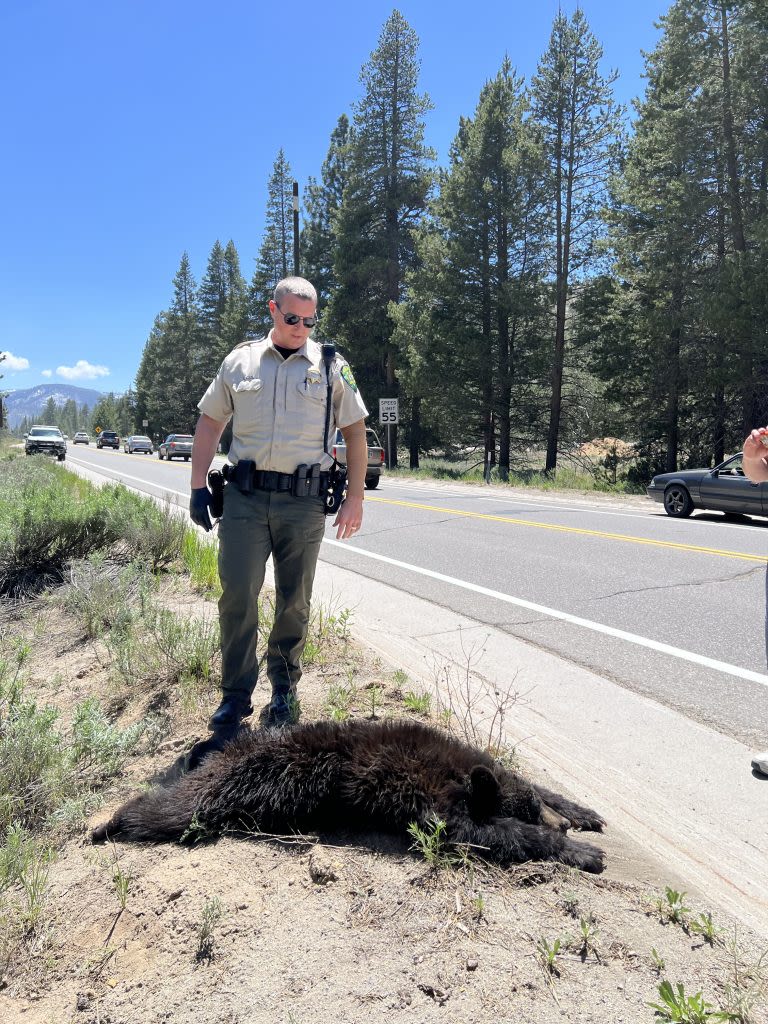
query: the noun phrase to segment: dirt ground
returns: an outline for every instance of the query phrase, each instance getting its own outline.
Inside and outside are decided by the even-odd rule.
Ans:
[[[755,936],[736,928],[702,900],[688,901],[691,919],[711,911],[718,934],[714,942],[663,918],[664,881],[650,875],[641,852],[622,849],[610,833],[611,808],[598,808],[610,826],[596,841],[608,851],[608,870],[598,877],[553,864],[525,864],[506,872],[477,861],[435,872],[410,847],[409,837],[334,834],[302,837],[225,837],[208,845],[91,845],[87,832],[137,788],[177,770],[193,741],[206,735],[205,723],[217,693],[201,694],[195,707],[183,706],[178,694],[146,692],[121,708],[123,726],[164,705],[172,726],[156,750],[132,757],[123,776],[106,791],[103,804],[61,847],[51,870],[44,922],[10,960],[0,981],[0,1022],[108,1024],[247,1024],[324,1024],[366,1021],[456,1024],[553,1024],[557,1022],[628,1024],[653,1021],[660,981],[683,984],[686,997],[701,991],[713,1008],[739,1010],[741,1022],[768,1022],[764,997],[768,955]],[[28,691],[66,714],[79,700],[98,695],[108,707],[111,698],[109,653],[99,642],[84,640],[76,623],[41,599],[0,623],[0,639],[19,634],[36,636],[28,669]],[[330,686],[354,678],[353,716],[377,715],[408,715],[402,695],[416,686],[356,644],[340,642],[304,674],[300,693],[304,718],[324,717]],[[174,600],[181,613],[215,615],[215,606],[183,593]],[[123,910],[120,906],[114,875],[131,876]]]

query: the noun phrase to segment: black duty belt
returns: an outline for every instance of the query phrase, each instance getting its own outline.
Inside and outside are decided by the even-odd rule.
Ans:
[[[319,463],[310,466],[302,464],[293,474],[288,474],[257,469],[254,462],[250,460],[241,460],[234,466],[226,464],[221,472],[226,481],[233,484],[244,493],[249,493],[255,490],[290,493],[297,497],[319,496],[327,491],[330,477],[329,472],[320,472]]]

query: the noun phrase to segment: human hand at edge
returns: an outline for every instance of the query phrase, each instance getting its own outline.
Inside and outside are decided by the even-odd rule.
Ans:
[[[212,499],[211,493],[207,486],[192,489],[191,493],[189,509],[190,517],[194,523],[200,526],[207,532],[212,531],[212,524],[209,512]]]
[[[350,539],[361,527],[363,515],[363,497],[347,496],[343,502],[332,525],[337,528],[336,539],[341,540]]]

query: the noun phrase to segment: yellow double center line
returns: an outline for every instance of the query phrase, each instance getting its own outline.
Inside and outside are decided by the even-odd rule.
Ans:
[[[415,509],[449,514],[461,517],[492,521],[559,532],[590,536],[637,544],[719,556],[755,562],[765,562],[768,558],[768,554],[760,555],[652,539],[634,536],[540,522],[506,516],[487,514],[419,503],[377,497],[366,497],[368,501]]]

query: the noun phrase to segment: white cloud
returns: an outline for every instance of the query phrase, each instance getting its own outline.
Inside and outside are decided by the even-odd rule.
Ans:
[[[90,364],[85,360],[78,360],[76,364],[72,367],[62,366],[56,367],[56,374],[61,377],[67,380],[91,380],[100,377],[108,376],[110,372],[108,368],[104,366]]]
[[[52,375],[53,371],[49,369],[44,369],[46,370],[41,371],[41,375],[46,378],[50,378]]]
[[[0,354],[4,354],[5,358],[0,364],[3,369],[14,371],[21,371],[29,369],[29,360],[23,357],[14,356],[9,350]]]

